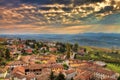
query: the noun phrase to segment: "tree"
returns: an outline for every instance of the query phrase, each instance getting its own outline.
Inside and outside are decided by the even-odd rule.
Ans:
[[[66,46],[66,58],[69,59],[70,57],[71,52],[71,48],[69,43],[67,43]]]
[[[64,75],[60,72],[58,76],[57,76],[55,80],[66,80]]]
[[[67,64],[63,64],[65,70],[68,70],[69,66]]]
[[[93,76],[90,80],[96,80]]]
[[[71,80],[74,80],[72,76]]]
[[[119,76],[117,80],[120,80],[120,76]]]
[[[44,48],[40,51],[43,53],[46,53],[46,50]]]
[[[73,47],[73,51],[76,52],[78,51],[78,48],[79,46],[76,42]]]
[[[54,80],[55,77],[53,71],[51,71],[51,73],[49,77],[50,80]]]
[[[6,61],[1,61],[0,64],[1,66],[5,65],[4,66],[6,65]]]
[[[101,53],[97,52],[96,51],[95,56],[100,56],[100,54]]]
[[[9,49],[6,49],[5,53],[5,57],[6,59],[10,59],[10,53]]]
[[[0,66],[4,66],[3,65],[5,66],[6,65],[6,61],[5,58],[1,57],[3,58],[0,58]]]
[[[0,48],[0,57],[5,57],[5,53],[4,55],[5,51],[5,50]]]
[[[77,54],[75,54],[74,59],[77,59]]]

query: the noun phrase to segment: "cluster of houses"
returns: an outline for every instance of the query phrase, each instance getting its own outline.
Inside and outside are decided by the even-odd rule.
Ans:
[[[61,72],[65,75],[66,80],[71,80],[73,78],[75,80],[92,80],[94,78],[96,80],[117,80],[117,79],[119,76],[119,74],[114,72],[110,70],[105,69],[104,66],[99,66],[101,65],[96,64],[96,62],[83,61],[72,59],[66,60],[63,62],[67,64],[69,68],[66,70],[63,65],[63,63],[59,63],[55,62],[57,61],[57,56],[50,54],[52,55],[41,55],[43,56],[33,55],[23,56],[18,60],[12,62],[6,65],[6,71],[2,69],[0,69],[0,76],[1,78],[5,78],[9,80],[48,80],[49,78],[49,76],[51,73],[52,70],[56,76],[57,75]]]
[[[66,59],[64,54],[61,56],[53,54],[32,54],[33,50],[33,49],[28,46],[27,46],[23,43],[15,45],[10,45],[13,44],[13,41],[7,41],[11,44],[6,46],[8,47],[12,56],[15,57],[16,53],[18,54],[22,54],[22,50],[24,49],[27,54],[28,52],[28,55],[23,55],[17,56],[17,58],[13,61],[9,62],[4,68],[0,68],[0,80],[35,80],[49,80],[51,72],[54,72],[54,75],[59,75],[57,74],[61,73],[65,76],[66,80],[72,80],[70,79],[77,80],[117,80],[117,79],[119,76],[119,74],[110,70],[109,70],[105,68],[106,64],[106,63],[99,61],[88,61],[84,60],[70,59]],[[50,47],[50,51],[54,51],[53,52],[57,50],[54,46],[55,46],[55,43],[49,43],[48,45],[53,47]],[[68,66],[68,69],[65,69],[64,63],[65,64]],[[59,61],[57,60],[61,58],[63,61],[61,62],[57,62]],[[83,49],[82,52],[83,53],[84,53]],[[44,48],[43,46],[42,48]]]
[[[32,54],[35,50],[36,49],[30,46],[35,46],[36,44],[36,42],[30,41],[29,40],[28,44],[26,44],[26,40],[22,40],[14,39],[16,40],[10,39],[9,39],[5,42],[7,43],[6,47],[10,50],[11,56],[16,57],[15,55],[26,53],[28,54]],[[45,42],[44,45],[43,45],[39,48],[37,49],[40,54],[44,53],[43,54],[45,53],[41,52],[44,50],[45,51],[49,50],[47,51],[52,52],[57,52],[57,48],[55,46],[57,45],[53,42]],[[37,43],[42,44],[40,42]]]

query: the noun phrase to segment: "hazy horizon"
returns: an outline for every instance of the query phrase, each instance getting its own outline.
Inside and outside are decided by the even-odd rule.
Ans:
[[[107,32],[109,33],[105,32],[87,32],[83,33],[75,33],[71,34],[67,33],[66,34],[58,33],[1,33],[0,35],[72,35],[85,34],[120,34],[120,33],[113,33]]]
[[[5,38],[11,38],[9,39],[19,38],[27,40],[29,39],[31,40],[35,40],[50,41],[65,42],[75,43],[79,43],[81,45],[85,46],[89,46],[104,47],[110,48],[114,46],[115,46],[120,48],[120,41],[119,43],[120,39],[120,34],[114,33],[106,33],[108,34],[104,33],[85,33],[83,34],[0,34],[0,37]]]

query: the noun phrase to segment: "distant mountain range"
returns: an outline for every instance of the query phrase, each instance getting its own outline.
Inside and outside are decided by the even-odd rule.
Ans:
[[[0,37],[7,38],[15,38],[28,39],[32,39],[46,41],[53,41],[66,42],[75,43],[79,43],[80,45],[89,46],[105,47],[109,47],[110,48],[114,46],[116,47],[120,47],[120,34],[108,33],[85,33],[83,34],[13,34],[15,35],[9,34],[0,34]]]

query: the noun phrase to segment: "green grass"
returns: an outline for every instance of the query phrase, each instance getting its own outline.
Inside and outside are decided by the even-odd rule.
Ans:
[[[119,73],[120,73],[120,65],[109,63],[107,64],[107,68]]]
[[[98,56],[96,56],[93,54],[91,54],[90,57],[94,59],[98,58]]]

